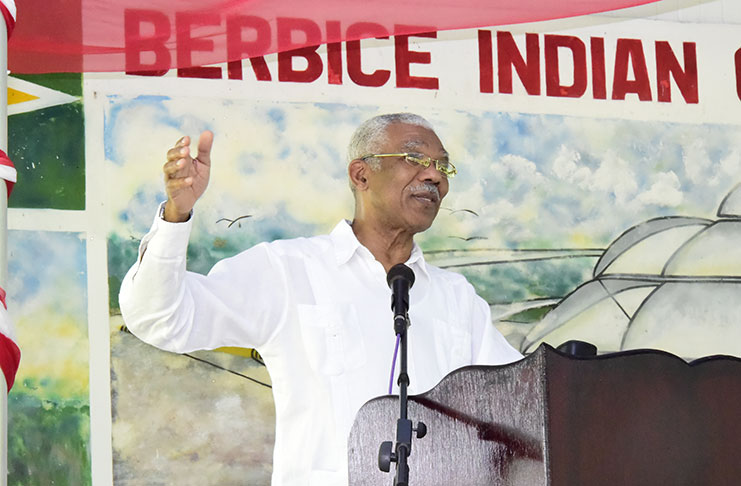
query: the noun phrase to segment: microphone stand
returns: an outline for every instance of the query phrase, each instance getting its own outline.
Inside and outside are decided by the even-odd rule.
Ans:
[[[417,439],[426,436],[427,429],[425,423],[419,422],[415,428],[408,418],[408,386],[410,382],[407,370],[407,330],[410,324],[407,311],[408,307],[408,287],[406,290],[407,299],[403,302],[404,310],[395,308],[394,325],[394,330],[400,341],[400,367],[398,383],[400,389],[399,398],[400,412],[397,421],[396,443],[395,448],[390,440],[382,443],[379,450],[378,463],[380,469],[385,472],[390,472],[390,462],[396,462],[396,474],[394,480],[394,486],[409,486],[409,473],[408,458],[411,453],[412,433],[416,431]],[[391,276],[396,266],[389,271],[389,282],[393,280]],[[392,285],[395,295],[397,292],[396,285]],[[392,308],[396,299],[392,295]],[[414,277],[412,272],[411,280],[413,284]],[[404,266],[404,270],[412,271]]]

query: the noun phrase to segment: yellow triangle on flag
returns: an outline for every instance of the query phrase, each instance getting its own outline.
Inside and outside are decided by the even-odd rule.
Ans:
[[[10,105],[21,103],[33,100],[39,99],[39,97],[26,92],[8,87],[7,98],[7,104]]]
[[[34,83],[17,78],[11,75],[7,79],[7,96],[8,116],[12,115],[29,112],[45,108],[74,102],[79,100],[80,98]]]

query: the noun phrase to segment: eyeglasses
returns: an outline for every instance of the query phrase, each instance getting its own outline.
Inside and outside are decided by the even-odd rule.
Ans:
[[[437,170],[445,176],[451,178],[457,174],[457,170],[453,164],[447,159],[432,159],[431,157],[418,153],[391,153],[387,154],[371,154],[361,157],[362,161],[369,158],[376,158],[399,157],[403,158],[409,165],[427,168],[434,162],[436,170]]]

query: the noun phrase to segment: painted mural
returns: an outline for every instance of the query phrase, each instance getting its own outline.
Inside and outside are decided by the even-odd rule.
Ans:
[[[48,232],[40,223],[20,224],[26,229],[10,230],[8,237],[8,301],[22,351],[22,362],[8,404],[8,484],[22,485],[41,484],[86,485],[91,481],[90,447],[89,352],[88,330],[86,241],[84,234],[59,228]],[[82,83],[80,74],[66,75],[43,75],[10,79],[9,85],[16,95],[9,97],[8,150],[22,181],[9,203],[11,213],[27,209],[83,210],[85,198],[84,127],[81,101]],[[31,215],[18,214],[24,219],[33,219]]]
[[[58,483],[72,485],[90,483],[89,444],[89,396],[88,379],[89,365],[87,327],[87,300],[85,244],[78,233],[13,231],[9,234],[10,278],[7,286],[13,289],[12,307],[22,353],[23,368],[19,370],[13,390],[9,397],[8,455],[9,484]]]
[[[731,318],[740,301],[737,241],[741,174],[741,121],[693,119],[683,104],[677,117],[634,99],[606,110],[528,104],[529,98],[459,96],[458,85],[442,85],[438,91],[338,87],[183,78],[167,77],[54,75],[24,76],[18,87],[52,101],[13,111],[9,123],[9,152],[20,173],[11,204],[9,303],[23,356],[16,384],[9,398],[9,484],[105,484],[108,476],[116,486],[184,484],[269,484],[274,415],[268,370],[251,350],[231,349],[176,355],[149,347],[127,332],[118,308],[118,289],[164,196],[161,170],[166,150],[181,137],[209,129],[215,133],[211,185],[197,206],[189,250],[189,270],[206,273],[215,262],[262,241],[327,233],[342,218],[352,218],[352,200],[346,176],[346,146],[352,132],[365,119],[384,112],[413,111],[429,119],[459,170],[434,226],[417,239],[431,263],[465,274],[492,309],[493,324],[521,351],[529,354],[541,341],[556,345],[570,338],[596,342],[601,352],[647,347],[663,349],[688,359],[719,353],[741,355],[739,328]],[[366,60],[385,59],[386,51],[370,48]],[[699,310],[687,296],[701,298],[706,306]]]
[[[503,113],[473,114],[452,109],[424,113],[437,129],[460,170],[434,227],[418,239],[431,261],[465,274],[491,306],[503,333],[524,352],[532,351],[533,333],[549,324],[540,318],[561,299],[592,278],[592,272],[607,248],[625,229],[652,218],[685,214],[710,219],[733,184],[741,166],[737,147],[741,139],[739,127],[605,120],[597,125],[589,118]],[[105,136],[113,224],[109,244],[109,262],[127,262],[109,269],[111,280],[119,281],[134,255],[139,236],[150,226],[157,204],[164,198],[159,170],[165,149],[183,133],[194,134],[208,128],[216,133],[211,185],[197,209],[189,253],[191,270],[205,272],[217,260],[260,241],[327,232],[341,218],[351,218],[351,202],[345,174],[345,143],[357,123],[389,108],[331,104],[217,100],[195,105],[192,99],[169,96],[111,97],[107,100]],[[605,341],[613,329],[594,312],[582,331],[554,335],[553,346],[575,337],[593,342],[601,335]],[[228,461],[229,448],[214,447],[212,458],[199,457],[197,468],[217,463],[222,474],[244,465]],[[217,395],[261,396],[253,383],[236,381],[242,391],[222,390]],[[677,331],[686,342],[702,340],[704,328],[699,324],[692,332],[682,326]],[[192,372],[176,382],[187,390],[198,389],[203,378]],[[221,413],[205,429],[228,427],[240,419]],[[173,383],[168,372],[151,378],[158,393]],[[187,397],[188,404],[208,416],[216,396],[200,404]],[[127,424],[129,434],[138,427],[141,439],[151,433],[148,424]],[[268,438],[272,424],[267,420],[252,430]],[[125,456],[127,448],[121,444],[121,470],[136,469]],[[171,473],[187,468],[181,459],[171,459]],[[648,347],[648,338],[628,341],[631,348]],[[181,445],[170,454],[188,456],[181,441],[166,441]],[[670,333],[675,321],[669,318],[660,332]],[[128,406],[147,411],[150,407],[140,402]],[[663,309],[669,311],[676,303],[664,300]],[[717,348],[717,352],[734,352],[733,346]],[[601,349],[605,352],[622,349],[614,346]],[[243,450],[244,461],[255,457]],[[713,354],[713,348],[702,348],[702,352]],[[111,348],[117,354],[119,340]]]

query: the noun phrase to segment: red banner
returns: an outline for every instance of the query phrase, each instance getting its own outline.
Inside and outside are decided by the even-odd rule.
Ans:
[[[530,22],[584,15],[651,3],[658,0],[466,0],[310,0],[120,0],[17,0],[17,24],[9,45],[9,69],[14,73],[156,71],[214,64],[328,43],[456,29]]]

